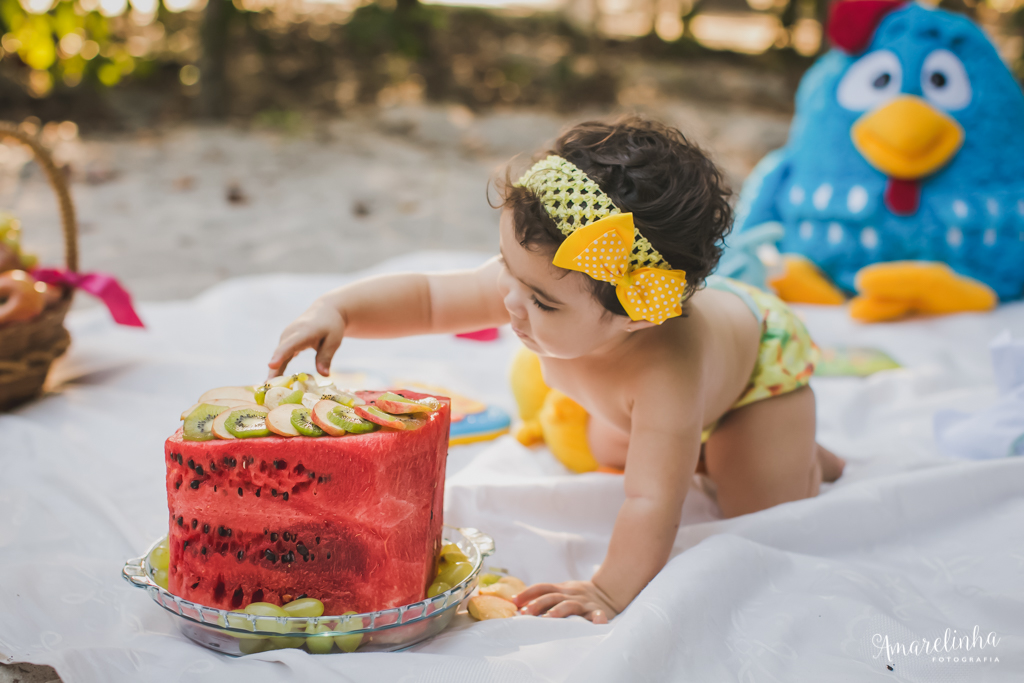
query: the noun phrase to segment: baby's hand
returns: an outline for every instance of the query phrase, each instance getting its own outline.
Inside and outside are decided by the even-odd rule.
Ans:
[[[284,330],[268,364],[271,369],[269,377],[282,375],[290,360],[303,349],[312,348],[316,350],[316,370],[323,376],[329,375],[333,356],[341,344],[345,329],[345,321],[337,309],[328,303],[319,300]]]
[[[514,597],[514,601],[522,614],[537,616],[543,613],[547,617],[565,617],[573,615],[580,615],[596,624],[605,624],[617,614],[604,594],[592,581],[571,581],[558,584],[534,584]]]

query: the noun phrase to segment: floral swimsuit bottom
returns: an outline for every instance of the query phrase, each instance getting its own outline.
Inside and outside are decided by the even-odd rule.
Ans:
[[[762,329],[757,359],[747,387],[731,409],[736,409],[754,402],[791,392],[808,384],[819,356],[819,352],[803,323],[783,301],[773,295],[739,281],[713,275],[707,278],[707,288],[734,293],[746,303],[760,324]],[[718,422],[703,431],[702,441],[706,442]]]

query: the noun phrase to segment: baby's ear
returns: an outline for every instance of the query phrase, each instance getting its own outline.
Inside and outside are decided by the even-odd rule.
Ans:
[[[649,328],[657,327],[657,324],[644,320],[635,321],[633,320],[629,320],[625,327],[625,330],[630,333]]]

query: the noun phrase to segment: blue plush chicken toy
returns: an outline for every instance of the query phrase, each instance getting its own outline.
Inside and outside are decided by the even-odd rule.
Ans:
[[[967,17],[896,0],[841,0],[833,6],[828,31],[834,47],[806,73],[796,95],[796,113],[786,146],[765,156],[745,183],[737,210],[736,233],[782,227],[779,249],[786,255],[783,273],[770,282],[785,299],[812,303],[842,303],[847,293],[860,292],[851,305],[851,315],[865,321],[894,319],[913,312],[940,313],[986,309],[1024,294],[1024,94],[986,36]]]

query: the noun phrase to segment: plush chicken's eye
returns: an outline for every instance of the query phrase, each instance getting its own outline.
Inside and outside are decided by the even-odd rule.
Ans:
[[[946,49],[939,49],[930,53],[924,60],[921,76],[922,92],[929,101],[946,110],[959,110],[969,105],[972,98],[972,91],[970,81],[963,63],[956,55]]]
[[[902,68],[899,60],[895,54],[887,50],[877,50],[862,57],[854,63],[840,81],[837,91],[837,99],[840,105],[849,110],[856,111],[864,111],[874,108],[899,94],[902,83]]]

